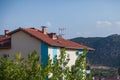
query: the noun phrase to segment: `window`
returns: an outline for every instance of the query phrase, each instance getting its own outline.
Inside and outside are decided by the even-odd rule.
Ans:
[[[57,47],[52,47],[52,62],[53,64],[53,59],[57,57]]]
[[[8,54],[4,54],[3,57],[4,58],[9,57],[9,55]]]
[[[70,54],[66,54],[66,60],[69,61],[70,59]]]
[[[71,55],[67,54],[67,58],[71,57],[69,56]]]
[[[53,55],[52,53],[53,58],[57,56],[57,47],[53,47],[52,49],[53,51]]]
[[[78,53],[78,54],[82,54],[83,52],[83,50],[79,50]]]

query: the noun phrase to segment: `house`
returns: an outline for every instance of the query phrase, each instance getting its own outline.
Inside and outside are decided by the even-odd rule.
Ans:
[[[66,48],[66,52],[69,57],[70,57],[70,62],[69,60],[68,66],[70,66],[74,64],[77,57],[76,52],[79,52],[79,54],[82,54],[84,48],[87,48],[89,50],[93,50],[93,49],[79,44],[65,39],[61,37],[56,35],[56,33],[48,33],[45,26],[44,27],[43,25],[42,30],[41,30],[34,28],[19,28],[13,31],[9,32],[9,30],[5,30],[5,35],[1,36],[0,37],[0,55],[1,57],[5,57],[9,55],[11,59],[17,52],[21,52],[23,58],[27,57],[28,54],[35,50],[37,51],[37,55],[42,57],[41,61],[42,63],[46,63],[48,57],[46,56],[50,55],[51,60],[55,55],[60,55],[60,52],[61,48],[65,47]]]

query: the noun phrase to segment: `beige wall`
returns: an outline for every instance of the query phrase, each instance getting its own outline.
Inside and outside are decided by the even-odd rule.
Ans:
[[[17,52],[21,52],[23,57],[25,57],[29,54],[27,53],[31,53],[34,49],[35,50],[39,53],[37,54],[40,55],[40,50],[41,52],[40,48],[41,50],[40,45],[40,41],[31,36],[27,34],[22,31],[20,31],[16,33],[11,36],[11,42],[12,40],[11,45],[11,49],[6,49],[8,50],[4,49],[1,49],[0,52],[0,56],[2,56],[4,54],[10,54],[10,57],[17,53]]]
[[[21,52],[23,57],[27,57],[28,53],[30,53],[34,50],[36,50],[37,51],[39,56],[40,56],[40,53],[41,49],[40,51],[41,47],[40,46],[41,42],[33,37],[21,31],[20,31],[16,33],[11,36],[11,42],[12,40],[11,45],[11,49],[0,49],[0,56],[3,56],[3,54],[10,54],[10,58],[11,57],[17,53],[17,52]],[[78,51],[76,50],[72,50],[66,49],[67,56],[68,54],[70,58],[69,64],[68,62],[68,66],[70,66],[74,64],[77,57],[76,52]],[[53,52],[52,47],[49,46],[48,49],[48,54],[50,54],[50,58],[52,58],[52,54]],[[60,48],[57,48],[57,54],[59,57],[60,53]]]
[[[66,49],[66,55],[69,55],[70,61],[68,62],[68,66],[71,66],[75,64],[75,60],[77,59],[77,55],[76,54],[77,50],[72,50]],[[52,54],[53,52],[52,47],[49,47],[48,52],[50,56],[50,59],[52,59],[53,55]],[[59,57],[60,53],[60,48],[57,48],[57,54]]]

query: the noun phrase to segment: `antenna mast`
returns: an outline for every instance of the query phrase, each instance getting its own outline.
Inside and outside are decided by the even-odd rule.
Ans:
[[[59,28],[59,36],[63,37],[65,34],[65,32],[66,28]]]

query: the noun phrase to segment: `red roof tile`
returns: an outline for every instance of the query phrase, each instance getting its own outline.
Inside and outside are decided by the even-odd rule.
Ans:
[[[56,37],[58,38],[54,40],[47,34],[43,34],[42,31],[39,30],[34,28],[20,28],[18,29],[17,29],[9,33],[10,35],[16,32],[21,31],[22,31],[29,34],[30,35],[46,43],[51,46],[55,46],[64,47],[71,49],[83,49],[87,48],[89,50],[95,50],[92,48],[90,48],[79,44],[65,39],[61,37]]]
[[[11,37],[10,36],[4,37],[6,36],[0,36],[0,49],[12,48],[11,47]]]

